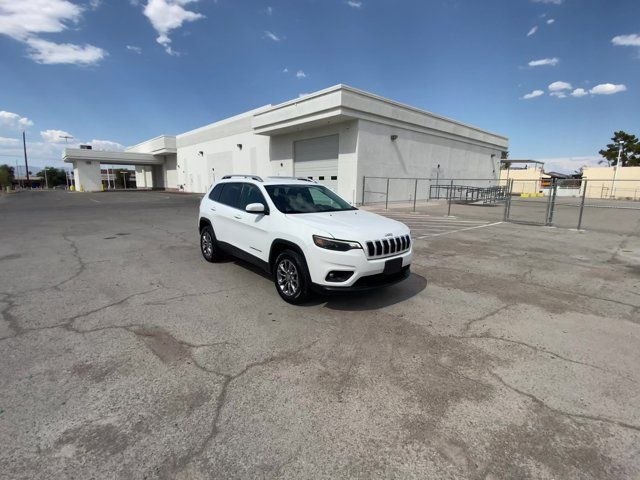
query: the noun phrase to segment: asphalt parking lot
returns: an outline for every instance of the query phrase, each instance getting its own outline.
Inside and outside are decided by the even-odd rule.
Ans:
[[[423,221],[423,238],[416,240],[412,277],[403,283],[375,293],[317,299],[299,308],[282,302],[270,280],[245,264],[233,261],[212,265],[201,259],[196,229],[197,196],[148,192],[88,194],[60,192],[29,192],[0,196],[0,478],[44,478],[315,479],[358,478],[511,479],[640,479],[640,220],[631,216],[625,233],[595,230],[584,232],[500,223],[460,215],[456,218],[485,222],[484,228],[450,228],[441,236],[443,220]]]

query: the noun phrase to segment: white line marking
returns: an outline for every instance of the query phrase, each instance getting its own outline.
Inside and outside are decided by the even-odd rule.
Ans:
[[[92,198],[89,198],[89,200],[90,200],[97,203],[101,203],[101,202]]]
[[[417,237],[418,239],[422,239],[430,237],[440,236],[469,230],[480,228],[488,227],[498,225],[503,223],[501,220],[500,222],[496,222],[488,224],[475,226],[452,231],[434,234],[421,236],[422,237]]]

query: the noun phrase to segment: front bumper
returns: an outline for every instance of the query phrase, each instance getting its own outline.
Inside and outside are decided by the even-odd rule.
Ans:
[[[313,290],[319,293],[361,292],[368,291],[393,285],[407,279],[410,275],[410,266],[406,265],[399,273],[387,275],[383,273],[365,276],[362,276],[350,286],[320,285],[313,283],[312,286]]]
[[[400,254],[382,258],[368,259],[363,250],[359,249],[345,252],[337,252],[320,248],[313,245],[313,251],[305,254],[311,280],[315,288],[328,291],[346,291],[345,289],[363,290],[380,287],[402,280],[407,277],[395,278],[401,274],[409,270],[413,255],[412,251],[413,246],[407,251]],[[345,282],[328,282],[326,278],[330,271],[350,271],[354,274]],[[386,262],[398,258],[402,258],[402,270],[397,274],[387,275],[383,274]]]

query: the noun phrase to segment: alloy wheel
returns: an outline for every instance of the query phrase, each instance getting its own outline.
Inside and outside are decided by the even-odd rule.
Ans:
[[[300,287],[298,271],[295,264],[290,259],[284,258],[278,265],[276,272],[278,286],[283,294],[289,297],[295,296]]]
[[[201,247],[204,254],[206,258],[212,258],[213,254],[213,243],[211,235],[209,231],[205,230],[201,236]]]

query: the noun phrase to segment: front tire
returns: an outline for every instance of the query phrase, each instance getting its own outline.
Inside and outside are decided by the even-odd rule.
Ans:
[[[205,260],[212,263],[219,261],[222,257],[222,255],[218,247],[217,247],[215,235],[211,226],[207,225],[201,229],[200,236],[200,242],[201,252]]]
[[[297,305],[303,303],[309,299],[311,293],[310,288],[310,278],[307,270],[306,263],[303,256],[296,252],[291,250],[285,250],[278,255],[274,264],[274,282],[277,290],[282,299],[289,303]]]

